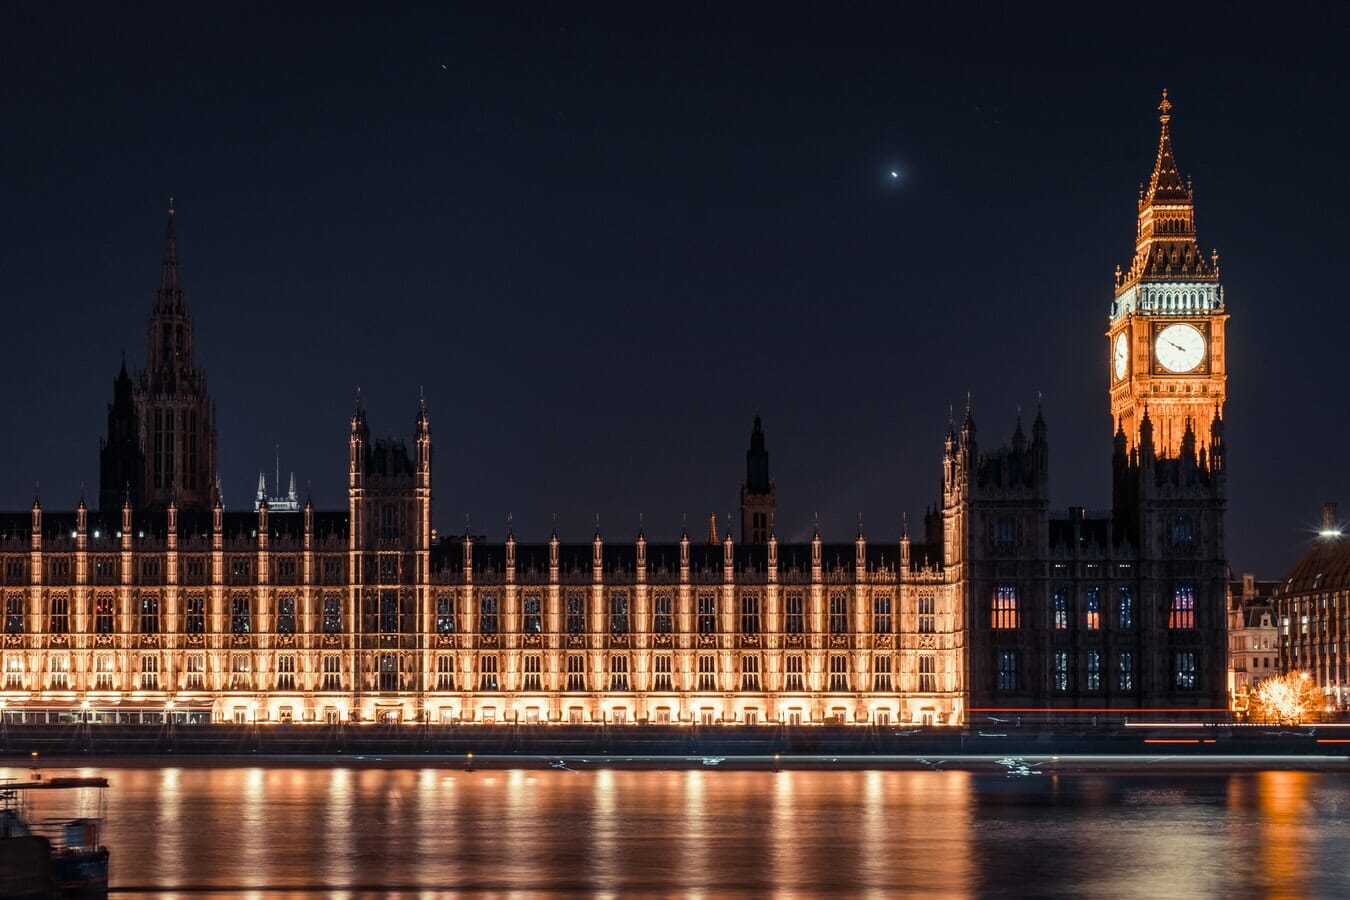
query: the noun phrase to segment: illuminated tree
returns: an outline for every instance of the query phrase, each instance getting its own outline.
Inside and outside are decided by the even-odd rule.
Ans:
[[[1251,697],[1249,717],[1256,721],[1275,722],[1287,725],[1298,724],[1314,717],[1321,711],[1324,701],[1320,691],[1312,678],[1306,673],[1289,673],[1262,680]]]

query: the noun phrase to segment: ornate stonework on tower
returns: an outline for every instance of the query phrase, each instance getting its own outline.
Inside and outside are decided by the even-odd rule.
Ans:
[[[132,506],[139,509],[165,509],[172,503],[182,510],[201,511],[211,510],[216,490],[216,433],[213,407],[207,388],[205,373],[194,365],[193,331],[183,292],[177,256],[173,202],[171,198],[160,284],[148,324],[146,366],[134,380],[134,403],[144,469],[138,491],[133,484]]]
[[[1226,392],[1226,372],[1224,330],[1227,317],[1219,275],[1217,250],[1206,259],[1197,246],[1192,188],[1178,173],[1169,130],[1171,104],[1164,90],[1160,110],[1161,133],[1154,170],[1139,203],[1136,252],[1128,271],[1117,270],[1115,295],[1107,331],[1110,405],[1114,428],[1123,432],[1129,452],[1137,448],[1145,410],[1151,422],[1156,453],[1174,457],[1180,450],[1188,425],[1197,432],[1216,417],[1221,418]]]

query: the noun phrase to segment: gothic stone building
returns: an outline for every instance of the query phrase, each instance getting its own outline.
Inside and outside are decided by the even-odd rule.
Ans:
[[[350,422],[347,508],[278,510],[226,511],[216,488],[214,410],[194,357],[171,214],[161,281],[150,320],[145,371],[117,376],[102,455],[99,508],[0,514],[0,594],[5,612],[0,653],[0,715],[13,719],[284,721],[403,721],[509,723],[961,724],[1014,715],[1053,719],[1138,716],[1163,710],[1210,716],[1225,707],[1224,404],[1224,309],[1216,266],[1196,248],[1191,191],[1176,172],[1165,95],[1157,163],[1140,207],[1136,258],[1119,280],[1107,327],[1110,406],[1115,422],[1112,511],[1050,514],[1048,429],[1039,409],[1028,440],[1019,423],[1006,447],[983,450],[971,414],[949,425],[941,455],[942,499],[926,516],[922,538],[868,539],[779,543],[764,431],[757,418],[749,442],[739,538],[649,543],[642,531],[618,541],[598,533],[586,543],[519,543],[509,528],[504,538],[438,537],[432,526],[432,433],[426,407],[418,405],[411,443],[372,439],[359,401]]]

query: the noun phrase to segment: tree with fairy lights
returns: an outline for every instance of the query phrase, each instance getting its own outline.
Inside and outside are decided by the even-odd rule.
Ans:
[[[1307,672],[1295,672],[1267,678],[1260,682],[1250,700],[1249,719],[1253,721],[1295,725],[1316,718],[1325,703],[1321,693],[1314,681]]]

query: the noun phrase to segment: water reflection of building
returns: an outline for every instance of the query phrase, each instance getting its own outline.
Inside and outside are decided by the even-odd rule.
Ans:
[[[432,435],[427,408],[418,403],[411,441],[372,438],[359,400],[349,422],[348,506],[329,512],[261,488],[253,512],[226,511],[216,486],[214,413],[193,349],[171,215],[160,288],[150,322],[146,372],[115,382],[98,511],[32,509],[0,516],[0,586],[5,606],[0,691],[12,715],[19,710],[161,711],[169,704],[242,721],[418,720],[422,721],[953,724],[988,715],[1109,716],[1167,707],[1208,713],[1225,707],[1225,572],[1221,520],[1224,502],[1225,309],[1215,260],[1197,249],[1191,189],[1176,170],[1164,97],[1157,160],[1139,208],[1135,260],[1118,276],[1105,349],[1114,436],[1112,510],[1049,513],[1049,430],[1039,407],[1027,435],[1019,421],[1002,448],[980,443],[971,409],[949,423],[941,453],[941,498],[924,517],[921,534],[874,539],[862,528],[844,541],[779,541],[763,423],[754,421],[741,492],[741,530],[710,540],[648,541],[641,527],[618,541],[597,531],[588,542],[518,542],[509,525],[502,539],[436,535],[432,528]]]
[[[1321,528],[1308,549],[1278,586],[1274,600],[1279,626],[1279,646],[1280,666],[1284,672],[1307,672],[1327,696],[1330,705],[1345,708],[1347,700],[1347,667],[1350,648],[1350,544],[1333,502],[1324,505]]]

